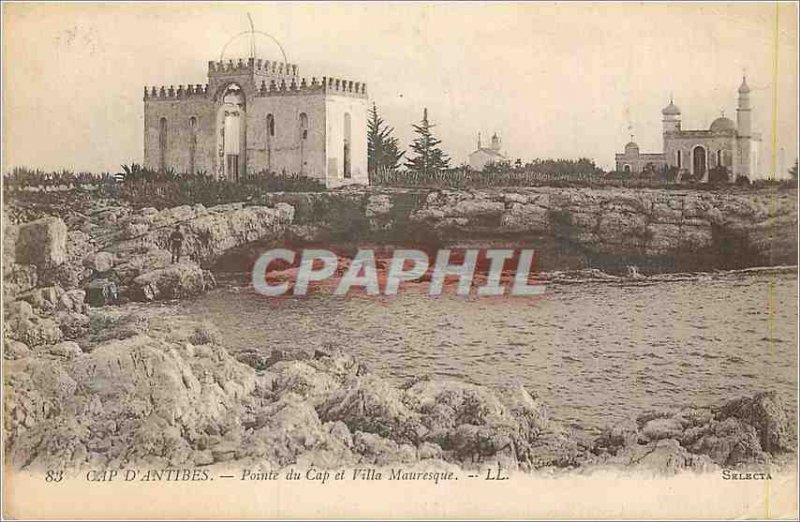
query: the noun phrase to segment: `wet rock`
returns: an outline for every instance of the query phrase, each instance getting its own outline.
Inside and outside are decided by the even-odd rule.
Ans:
[[[663,439],[671,439],[680,438],[683,432],[683,427],[679,419],[675,418],[657,418],[649,421],[642,427],[641,434],[649,441],[657,441]]]
[[[628,421],[623,421],[613,426],[604,429],[602,433],[594,442],[593,452],[597,453],[602,453],[606,452],[615,455],[624,447],[635,445],[639,438],[638,425],[629,419]]]
[[[481,426],[470,424],[462,424],[453,429],[448,431],[445,436],[439,437],[440,445],[445,450],[451,452],[456,460],[466,462],[482,462],[486,460],[494,461],[501,457],[505,457],[506,464],[510,464],[509,468],[516,469],[517,465],[516,455],[517,451],[514,443],[513,430],[510,426],[500,430],[498,426]]]
[[[115,281],[108,279],[103,278],[94,280],[87,285],[85,289],[86,295],[85,299],[88,304],[94,307],[100,307],[112,304],[117,303],[119,299],[119,290]]]
[[[64,263],[67,255],[66,251],[67,227],[60,218],[48,217],[20,225],[18,229],[18,235],[16,241],[16,263],[36,265],[40,269],[48,269]]]
[[[134,279],[132,285],[132,295],[136,300],[149,301],[164,299],[177,299],[199,295],[215,286],[214,278],[209,271],[205,270],[194,264],[182,262],[171,266],[142,274]]]
[[[746,463],[761,463],[769,461],[769,456],[763,452],[757,433],[754,427],[735,418],[729,418],[722,421],[713,421],[706,425],[686,430],[681,439],[681,444],[695,454],[707,455],[714,462],[722,466],[731,466]]]
[[[736,418],[749,424],[756,429],[762,449],[771,453],[788,451],[792,451],[795,447],[796,441],[796,425],[791,419],[791,415],[783,402],[775,392],[763,392],[750,397],[744,397],[730,402],[721,407],[719,414],[720,419]]]

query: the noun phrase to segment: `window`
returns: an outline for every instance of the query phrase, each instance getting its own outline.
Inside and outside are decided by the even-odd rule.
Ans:
[[[166,163],[167,147],[167,119],[162,117],[159,122],[159,171],[164,172],[167,167]]]
[[[275,136],[275,123],[274,118],[272,114],[268,114],[267,117],[267,134],[270,138]]]
[[[307,114],[303,112],[299,116],[300,134],[301,140],[306,140],[308,136],[308,119]]]
[[[195,171],[195,162],[197,139],[197,121],[196,117],[191,117],[189,121],[190,133],[189,156],[189,173],[194,175]]]
[[[351,123],[351,118],[349,113],[344,113],[343,136],[343,172],[344,178],[350,178],[351,176]]]
[[[676,150],[677,166],[679,169],[682,168],[682,151],[678,150],[677,152]]]
[[[626,173],[630,173],[631,171],[631,166],[627,164],[625,166],[624,164],[623,171]]]
[[[723,152],[722,150],[718,150],[717,153],[717,166],[723,166]]]

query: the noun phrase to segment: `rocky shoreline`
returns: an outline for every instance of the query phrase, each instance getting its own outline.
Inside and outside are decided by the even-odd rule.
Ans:
[[[581,436],[551,420],[546,405],[522,387],[494,390],[462,382],[422,378],[394,387],[347,354],[328,348],[312,353],[291,354],[259,347],[233,358],[213,325],[188,319],[157,305],[130,305],[90,310],[86,333],[76,340],[21,351],[7,344],[4,383],[6,392],[4,433],[7,461],[17,470],[147,467],[193,467],[213,465],[274,469],[295,464],[327,468],[394,464],[472,468],[498,463],[506,469],[519,471],[617,469],[672,473],[684,470],[709,471],[725,468],[763,469],[791,461],[796,439],[792,414],[775,393],[764,393],[711,407],[691,407],[643,413],[634,421],[610,427],[596,438]]]
[[[133,210],[112,202],[93,201],[91,208],[12,225],[3,214],[5,443],[7,460],[14,469],[207,466],[214,465],[279,467],[297,463],[326,467],[401,464],[471,467],[497,462],[511,470],[622,468],[671,473],[683,470],[709,471],[721,467],[760,467],[783,463],[793,453],[796,439],[794,415],[774,393],[764,393],[719,405],[643,413],[633,422],[611,427],[598,437],[586,438],[551,420],[546,407],[530,389],[494,390],[460,382],[424,378],[394,387],[352,357],[328,346],[313,353],[287,353],[267,345],[232,355],[214,325],[187,319],[159,301],[197,296],[217,284],[208,268],[231,252],[255,243],[291,240],[319,241],[332,238],[341,223],[335,218],[338,199],[354,198],[366,204],[369,230],[391,237],[401,228],[414,223],[440,234],[476,232],[475,226],[495,227],[495,214],[529,216],[515,225],[526,234],[542,215],[535,195],[475,194],[425,196],[424,207],[397,214],[397,201],[381,193],[342,192],[329,195],[281,195],[262,205],[240,204]],[[746,230],[754,246],[764,229],[796,227],[796,216],[786,210],[788,200],[771,214],[747,208],[725,213]],[[173,265],[164,245],[175,224],[181,224],[187,237],[184,260]],[[310,209],[302,198],[327,199],[328,213]],[[548,280],[569,284],[573,275],[555,272]],[[628,248],[623,226],[619,244],[609,241],[608,248]],[[708,202],[700,198],[696,207],[710,217]],[[588,269],[581,277],[612,279]],[[579,197],[548,192],[547,200]],[[783,240],[774,264],[788,254]],[[502,217],[501,232],[513,225]],[[685,200],[680,220],[687,220]],[[606,218],[611,206],[601,203]],[[549,231],[561,230],[550,220]]]

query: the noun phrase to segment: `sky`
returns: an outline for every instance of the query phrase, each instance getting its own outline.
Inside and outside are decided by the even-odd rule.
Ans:
[[[481,131],[485,144],[495,131],[503,139],[503,152],[512,159],[592,157],[603,168],[613,168],[614,155],[634,136],[643,152],[661,152],[661,111],[672,95],[683,114],[683,129],[706,129],[721,112],[735,120],[736,95],[744,70],[752,90],[753,129],[763,134],[761,155],[770,169],[774,124],[776,166],[788,169],[798,155],[797,4],[743,3],[450,3],[258,3],[3,4],[3,167],[66,168],[81,171],[117,171],[123,163],[143,161],[143,86],[206,83],[207,61],[216,60],[231,37],[249,28],[247,13],[251,14],[256,29],[274,36],[285,50],[290,63],[299,64],[301,76],[329,76],[367,82],[369,95],[404,147],[413,139],[412,124],[419,122],[426,106],[443,148],[457,165],[466,161]],[[257,56],[267,59],[281,59],[279,48],[266,37],[256,38]],[[228,45],[224,58],[248,57],[249,39],[241,38]]]

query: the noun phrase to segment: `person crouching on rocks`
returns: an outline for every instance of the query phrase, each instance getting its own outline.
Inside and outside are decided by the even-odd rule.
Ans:
[[[172,263],[180,262],[183,240],[184,242],[184,236],[180,229],[180,225],[176,225],[175,230],[171,234],[169,238],[170,244],[170,249],[172,256]]]

